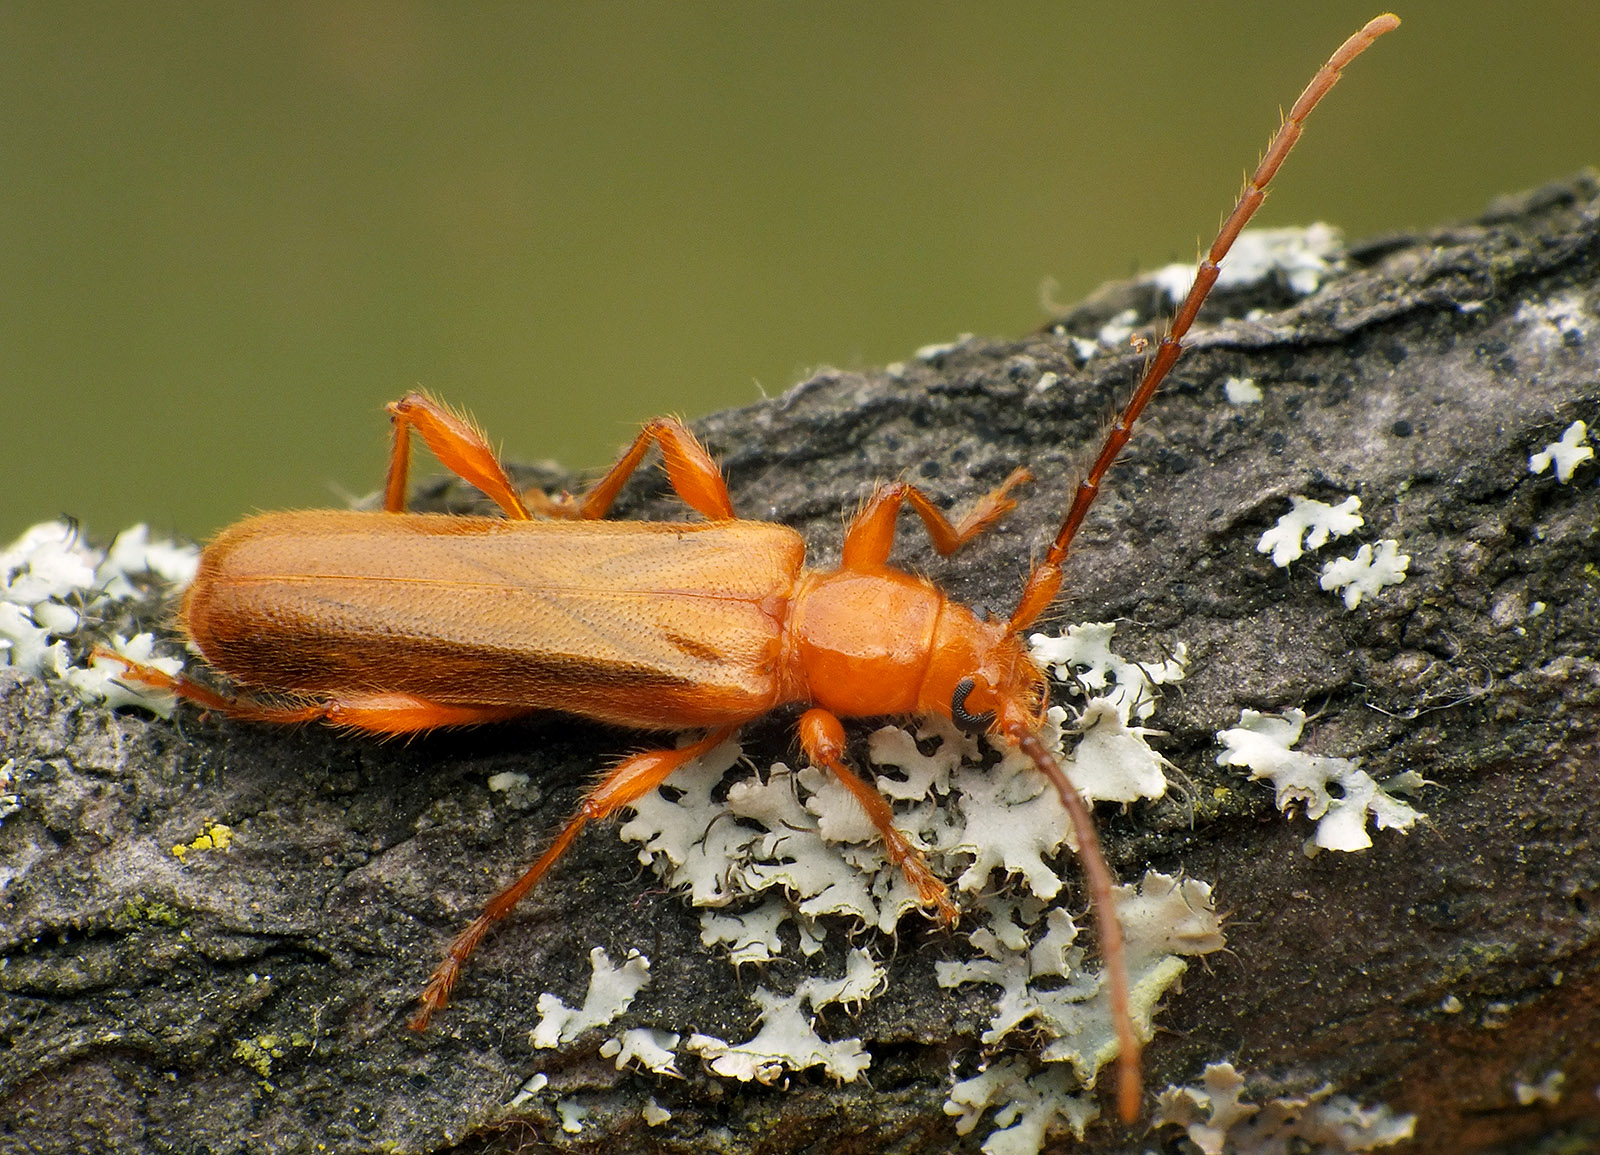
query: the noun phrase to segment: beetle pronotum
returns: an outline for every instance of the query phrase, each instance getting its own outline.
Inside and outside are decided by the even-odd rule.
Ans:
[[[1139,1039],[1129,1015],[1127,981],[1110,877],[1088,808],[1038,735],[1048,702],[1045,675],[1029,655],[1022,636],[1056,598],[1069,547],[1137,419],[1171,369],[1226,256],[1316,106],[1352,60],[1400,21],[1383,14],[1347,40],[1320,69],[1289,112],[1198,269],[1195,281],[1077,490],[1054,541],[1028,577],[1010,617],[992,620],[950,600],[932,583],[888,565],[898,511],[909,503],[945,555],[983,532],[1015,505],[1008,493],[1030,476],[1020,467],[954,524],[917,488],[902,481],[880,484],[847,529],[837,569],[807,569],[801,536],[782,525],[738,520],[717,464],[679,421],[664,417],[649,423],[614,467],[580,498],[519,492],[481,434],[469,422],[419,392],[390,405],[394,434],[382,512],[322,511],[267,514],[233,525],[208,545],[182,606],[182,625],[209,665],[242,689],[233,694],[132,664],[127,675],[235,718],[281,723],[322,722],[374,735],[403,734],[556,710],[641,730],[705,730],[685,747],[634,753],[607,771],[541,857],[455,938],[424,990],[412,1026],[421,1030],[446,1002],[463,964],[482,938],[552,867],[588,822],[630,805],[746,723],[785,703],[804,703],[798,734],[808,759],[833,773],[857,798],[924,904],[949,924],[958,914],[945,886],[896,827],[884,798],[846,764],[842,717],[939,713],[967,729],[984,730],[1023,752],[1053,784],[1072,818],[1095,915],[1119,1042],[1119,1112],[1129,1122],[1139,1114]],[[406,513],[406,487],[412,430],[447,467],[498,503],[504,518]],[[671,487],[704,521],[671,524],[603,520],[618,492],[652,447],[659,447]]]

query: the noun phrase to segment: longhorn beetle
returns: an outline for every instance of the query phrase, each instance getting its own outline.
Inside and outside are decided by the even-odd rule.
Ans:
[[[945,885],[899,831],[884,797],[846,764],[842,717],[936,713],[1020,749],[1054,786],[1069,813],[1093,905],[1119,1045],[1118,1111],[1131,1123],[1140,1104],[1139,1054],[1110,876],[1089,810],[1039,736],[1048,700],[1046,678],[1022,638],[1058,594],[1068,549],[1139,415],[1167,376],[1227,254],[1317,105],[1351,61],[1400,20],[1386,13],[1349,38],[1319,70],[1288,113],[1198,268],[1196,279],[1080,485],[1051,547],[1031,571],[1008,619],[990,619],[948,599],[934,584],[888,565],[898,512],[909,503],[944,556],[986,530],[1015,505],[1009,492],[1031,476],[1021,467],[953,524],[920,489],[901,481],[880,484],[845,532],[840,565],[832,570],[806,569],[804,541],[788,526],[737,519],[719,467],[688,430],[672,417],[650,421],[613,468],[580,498],[518,491],[481,433],[470,422],[420,392],[388,405],[395,428],[381,513],[333,510],[265,514],[237,523],[209,544],[181,606],[182,625],[210,667],[241,688],[232,694],[123,660],[128,676],[234,718],[279,723],[318,721],[367,734],[396,735],[555,710],[640,730],[706,732],[684,747],[634,753],[608,770],[540,858],[459,934],[427,984],[410,1025],[421,1031],[444,1005],[464,963],[484,936],[546,874],[589,822],[629,806],[749,722],[786,703],[808,704],[798,726],[804,754],[851,790],[924,904],[948,925],[958,914]],[[405,512],[411,431],[415,431],[445,466],[494,500],[504,518]],[[622,486],[656,446],[672,488],[704,521],[671,524],[603,520]]]

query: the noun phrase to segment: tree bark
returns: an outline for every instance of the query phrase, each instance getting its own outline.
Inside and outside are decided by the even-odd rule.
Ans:
[[[1320,1087],[1418,1116],[1412,1151],[1460,1153],[1552,1135],[1600,1135],[1600,546],[1595,461],[1563,485],[1528,460],[1575,420],[1600,421],[1600,183],[1589,173],[1499,203],[1476,222],[1356,245],[1344,272],[1304,299],[1272,284],[1217,295],[1087,522],[1053,618],[1118,622],[1118,652],[1149,661],[1186,644],[1189,677],[1160,704],[1161,749],[1188,781],[1184,799],[1099,814],[1112,868],[1127,880],[1152,867],[1214,883],[1231,950],[1191,969],[1148,1052],[1147,1088],[1196,1083],[1206,1062],[1233,1061],[1260,1099]],[[588,1039],[548,1052],[529,1045],[540,992],[581,1000],[592,946],[648,954],[654,977],[629,1014],[739,1040],[751,1034],[750,978],[701,945],[695,912],[639,875],[633,847],[595,829],[471,961],[457,999],[426,1035],[403,1022],[449,935],[542,847],[599,767],[640,739],[564,717],[388,743],[202,718],[185,709],[173,723],[84,705],[42,683],[0,669],[0,765],[13,758],[22,808],[1,823],[0,1151],[473,1151],[480,1150],[853,1152],[976,1150],[988,1127],[959,1139],[943,1109],[952,1057],[972,1051],[983,993],[933,982],[948,934],[906,921],[884,995],[827,1022],[873,1052],[867,1078],[842,1086],[814,1073],[774,1087],[727,1083],[695,1069],[674,1080],[616,1071]],[[1129,307],[1145,321],[1164,307],[1147,281],[1109,286],[1045,331],[1013,341],[970,340],[885,371],[819,373],[778,398],[698,422],[743,515],[797,526],[818,566],[837,561],[842,521],[879,479],[904,476],[959,508],[1023,463],[1039,478],[1013,516],[946,563],[907,518],[895,556],[965,601],[1006,612],[1058,523],[1079,471],[1141,365],[1134,351],[1081,359],[1073,346]],[[1374,777],[1420,771],[1427,823],[1356,854],[1303,854],[1309,823],[1279,816],[1270,790],[1217,763],[1216,733],[1254,709],[1315,712],[1303,748],[1362,760]],[[1278,570],[1254,546],[1296,494],[1328,500],[1355,493],[1368,523],[1352,543],[1394,538],[1412,559],[1406,580],[1348,610],[1315,581],[1321,557]],[[581,1132],[564,1133],[547,1096],[506,1111],[517,1088],[537,1070],[591,1108]],[[1101,1119],[1083,1150],[1179,1150],[1176,1130],[1146,1136]],[[792,715],[749,727],[747,753],[793,760]],[[621,516],[676,516],[653,471],[628,488]],[[485,784],[503,770],[529,773],[535,792],[519,810]],[[174,857],[210,821],[235,831],[227,852]],[[1562,1072],[1560,1101],[1520,1104],[1514,1090]],[[1254,380],[1260,404],[1225,402],[1228,378]],[[638,1106],[653,1095],[673,1118],[648,1128]]]

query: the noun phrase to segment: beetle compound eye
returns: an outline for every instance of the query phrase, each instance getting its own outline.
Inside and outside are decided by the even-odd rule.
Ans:
[[[979,714],[970,714],[965,708],[965,704],[976,686],[975,678],[969,676],[960,680],[957,684],[952,695],[951,708],[951,716],[958,726],[967,731],[985,731],[995,721],[995,714],[992,710]]]

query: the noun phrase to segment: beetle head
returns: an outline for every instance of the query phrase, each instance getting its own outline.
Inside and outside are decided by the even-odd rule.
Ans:
[[[932,650],[932,655],[920,692],[920,709],[951,718],[963,730],[1004,735],[1015,744],[1023,734],[1038,732],[1047,702],[1045,676],[1028,652],[1020,637],[1004,622],[982,619],[958,603],[948,603],[941,615]]]

